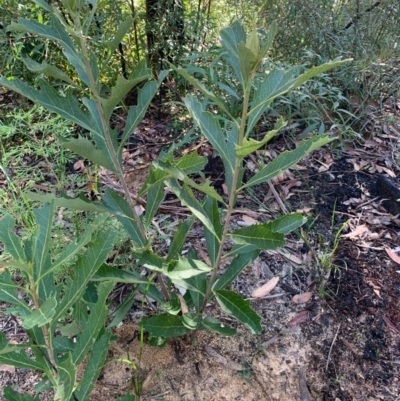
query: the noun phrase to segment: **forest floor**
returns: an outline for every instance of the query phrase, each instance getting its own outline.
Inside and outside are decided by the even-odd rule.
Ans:
[[[227,324],[237,327],[238,333],[235,337],[224,337],[201,331],[194,336],[173,339],[162,349],[152,347],[145,342],[140,350],[140,333],[137,325],[143,313],[151,313],[151,304],[143,307],[139,301],[115,332],[117,340],[111,344],[108,361],[127,357],[140,367],[136,372],[122,362],[110,363],[104,367],[91,398],[96,401],[112,400],[134,390],[132,383],[143,381],[140,400],[231,401],[235,400],[306,401],[395,401],[400,399],[400,255],[400,208],[397,201],[400,197],[400,171],[400,123],[392,123],[396,113],[391,110],[392,125],[378,124],[362,144],[322,148],[310,155],[274,183],[275,192],[269,185],[263,185],[239,198],[235,214],[235,223],[241,225],[268,220],[287,211],[302,211],[308,218],[300,236],[288,236],[286,248],[273,252],[263,252],[257,260],[243,272],[233,284],[233,289],[251,301],[252,306],[262,317],[263,333],[255,336],[210,305],[210,312]],[[134,194],[144,181],[149,163],[157,157],[161,142],[165,142],[166,125],[145,119],[135,134],[135,141],[125,154],[127,178]],[[27,370],[0,366],[0,388],[7,384],[21,390],[31,390],[40,377]],[[201,141],[191,149],[210,157],[209,176],[222,191],[223,177],[218,158],[211,158],[212,152],[208,144]],[[285,135],[278,136],[264,153],[258,155],[266,160],[295,144],[298,131],[294,131],[289,145]],[[168,197],[161,210],[177,221],[188,212],[176,200]],[[2,315],[0,325],[10,339],[22,342],[24,338],[11,317]],[[269,295],[261,299],[250,299],[254,290],[278,274],[282,279]],[[197,250],[203,246],[201,228],[194,226],[188,245]],[[117,186],[103,170],[100,175],[104,186]],[[257,166],[257,158],[247,160],[248,174]]]

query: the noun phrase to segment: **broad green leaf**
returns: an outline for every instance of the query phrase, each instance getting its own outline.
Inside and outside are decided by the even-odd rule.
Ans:
[[[253,71],[257,64],[258,58],[257,60],[257,55],[253,53],[253,51],[248,48],[244,42],[240,42],[238,45],[238,57],[240,70],[242,77],[242,83],[245,89],[248,89],[251,83],[251,76]]]
[[[186,219],[184,223],[179,222],[178,228],[173,238],[169,248],[168,255],[165,262],[169,262],[181,253],[182,248],[186,241],[187,236],[195,220],[195,216],[191,216]]]
[[[61,136],[57,136],[59,142],[61,147],[68,149],[86,159],[91,161],[97,165],[102,166],[111,171],[117,172],[116,168],[109,160],[107,155],[104,151],[99,149],[88,139],[84,137],[81,137],[68,140],[64,140]]]
[[[281,116],[276,123],[273,130],[269,131],[264,137],[261,141],[259,141],[252,139],[244,139],[242,146],[235,145],[236,154],[238,158],[243,158],[257,150],[268,143],[282,128],[286,126],[286,123]]]
[[[235,243],[242,244],[249,244],[254,246],[261,250],[271,250],[280,247],[284,246],[285,243],[283,234],[278,233],[271,230],[268,224],[257,224],[251,226],[238,229],[231,233],[230,236]]]
[[[106,206],[112,210],[115,214],[117,218],[122,224],[132,240],[138,247],[143,248],[147,247],[147,239],[143,237],[143,236],[137,224],[134,219],[132,211],[128,203],[124,198],[114,191],[108,188],[105,190],[106,196],[102,199]]]
[[[75,397],[79,400],[84,400],[88,399],[90,393],[94,386],[101,371],[104,366],[105,361],[108,351],[111,338],[111,331],[107,330],[102,335],[99,339],[95,342],[88,361],[86,367],[84,374],[80,382],[79,388],[74,393]]]
[[[224,29],[220,31],[221,43],[224,48],[229,52],[237,58],[238,58],[238,44],[246,41],[246,33],[241,22],[235,21],[231,26]]]
[[[163,310],[167,312],[168,314],[173,315],[178,315],[178,314],[181,310],[181,303],[180,299],[175,295],[177,294],[172,294],[172,297],[170,301],[163,304],[161,308]]]
[[[285,235],[301,226],[308,220],[299,213],[291,213],[278,218],[271,222],[267,223],[271,231],[277,232]]]
[[[205,212],[207,216],[210,220],[213,225],[215,231],[217,235],[216,236],[209,230],[205,226],[204,233],[206,241],[206,245],[209,257],[212,265],[215,265],[220,246],[220,242],[222,237],[223,230],[223,226],[221,223],[221,218],[216,200],[210,197],[206,197],[203,207]]]
[[[144,85],[142,89],[138,90],[138,102],[137,106],[133,106],[129,108],[128,114],[125,125],[124,131],[122,135],[121,143],[119,149],[119,155],[122,151],[122,149],[128,139],[133,133],[135,129],[142,120],[148,107],[156,93],[162,81],[166,76],[166,72],[162,71],[159,75],[159,79],[156,83],[155,81],[148,82]]]
[[[121,269],[110,266],[103,264],[98,270],[95,275],[90,279],[93,281],[108,281],[122,283],[137,284],[141,283],[142,284],[148,284],[148,280],[144,277],[135,272]]]
[[[204,111],[202,105],[193,97],[188,95],[184,99],[185,104],[191,114],[193,119],[203,133],[222,159],[226,170],[234,171],[234,166],[231,161],[231,158],[227,150],[227,144],[225,136],[216,117],[207,111]]]
[[[177,278],[178,279],[187,279],[196,275],[211,271],[212,267],[208,266],[207,264],[199,260],[183,258],[179,257],[178,261],[172,261],[167,265],[163,267],[163,273],[167,276],[173,281]]]
[[[57,305],[57,299],[53,298],[48,298],[40,307],[40,308],[32,311],[29,315],[22,318],[22,325],[27,331],[35,326],[39,326],[40,327],[45,325],[50,322],[55,314]]]
[[[200,324],[202,320],[201,314],[197,313],[190,312],[188,313],[183,314],[182,319],[182,321],[185,326],[186,327],[191,330],[196,330]]]
[[[75,47],[74,43],[61,24],[56,18],[52,16],[48,24],[45,25],[33,20],[27,20],[19,17],[17,24],[13,23],[9,26],[8,30],[23,32],[29,32],[57,42],[62,46],[64,54],[68,60],[75,68],[80,78],[86,85],[90,87],[90,82],[85,67],[84,61],[80,51]]]
[[[76,346],[72,354],[72,361],[74,365],[78,365],[82,362],[86,355],[91,349],[95,343],[100,332],[104,327],[108,312],[106,305],[106,301],[109,294],[113,287],[113,283],[108,282],[106,283],[101,283],[98,288],[98,301],[94,304],[89,302],[88,306],[90,313],[88,321],[85,325],[82,333],[76,337]]]
[[[71,93],[67,93],[65,97],[58,94],[54,88],[44,81],[40,79],[40,90],[34,89],[19,79],[8,80],[4,77],[0,77],[0,84],[13,91],[16,92],[41,105],[50,111],[55,113],[89,131],[93,130],[90,119],[81,109],[78,101]]]
[[[34,270],[33,274],[36,285],[47,274],[49,273],[50,261],[49,253],[51,236],[51,231],[54,214],[54,204],[52,203],[33,210],[38,228],[34,238]]]
[[[110,54],[113,54],[116,49],[117,49],[119,45],[123,40],[123,39],[130,29],[134,21],[134,19],[132,16],[128,16],[126,19],[119,24],[117,31],[113,39],[114,40],[108,41],[105,43],[109,50]]]
[[[110,328],[118,326],[123,320],[127,314],[131,309],[135,301],[135,299],[136,291],[131,291],[121,304],[119,305],[118,306],[114,312],[114,317],[110,324],[106,328]]]
[[[227,107],[224,103],[223,100],[218,97],[212,92],[205,87],[202,83],[195,78],[183,68],[178,68],[169,63],[170,67],[172,68],[197,89],[201,92],[218,106],[220,110],[226,113],[226,115],[233,119]],[[189,96],[186,96],[184,100],[187,108],[189,108],[186,102],[186,98]]]
[[[54,201],[54,205],[57,207],[63,207],[75,210],[86,211],[91,211],[101,213],[108,212],[112,212],[109,208],[102,204],[94,202],[82,196],[75,198],[70,197],[62,193],[60,197],[56,197],[51,194],[42,194],[31,192],[27,192],[26,195],[29,199],[40,202],[45,203],[50,203]]]
[[[6,249],[11,255],[15,259],[18,261],[26,261],[25,253],[21,245],[18,237],[13,232],[15,224],[15,220],[11,215],[7,214],[0,220],[0,240],[4,245]]]
[[[190,293],[191,298],[196,309],[199,312],[202,306],[207,289],[207,280],[206,275],[207,274],[203,273],[184,280],[186,285],[184,288],[188,289]]]
[[[81,298],[84,293],[88,283],[100,267],[102,266],[113,247],[114,240],[116,235],[115,231],[110,229],[106,232],[99,232],[88,245],[88,249],[83,255],[79,255],[74,272],[74,279],[67,279],[67,282],[65,286],[65,293],[63,298],[59,303],[56,314],[54,317],[54,321],[56,321],[65,315],[68,309],[75,304],[76,301]]]
[[[156,337],[162,337],[166,338],[175,337],[181,336],[188,333],[190,330],[183,324],[181,316],[171,315],[155,315],[149,318],[144,318],[141,320],[141,324],[144,328],[151,336]]]
[[[31,71],[37,74],[43,74],[46,76],[54,78],[65,82],[71,85],[75,85],[68,75],[58,68],[49,64],[45,61],[42,61],[42,63],[38,63],[29,57],[25,55],[22,60],[27,68]]]
[[[250,301],[244,300],[241,296],[236,293],[232,291],[224,290],[219,290],[217,291],[213,291],[221,308],[224,312],[235,318],[248,327],[253,334],[260,334],[262,330],[261,323],[261,318],[250,306]]]
[[[334,140],[336,138],[331,138],[326,135],[319,136],[319,135],[311,138],[301,143],[295,150],[283,152],[254,176],[245,184],[239,189],[241,190],[247,187],[250,187],[267,181],[277,176],[298,162],[308,154],[322,146]]]
[[[145,218],[145,225],[148,229],[151,224],[153,219],[165,197],[164,186],[163,182],[158,184],[151,186],[148,192],[146,201]]]
[[[72,358],[70,352],[65,360],[58,364],[57,363],[58,383],[55,388],[55,392],[54,399],[61,401],[70,401],[75,387],[76,375],[77,366],[73,363]]]
[[[232,336],[236,334],[236,329],[229,327],[226,326],[220,322],[216,319],[210,316],[209,316],[204,319],[203,320],[199,326],[199,330],[209,331],[216,332],[222,335],[228,336]]]
[[[248,253],[253,251],[256,250],[260,251],[257,246],[248,244],[246,243],[242,243],[244,244],[234,244],[232,248],[225,254],[224,253],[224,257],[234,256]]]
[[[167,187],[178,197],[182,204],[186,206],[203,224],[208,229],[216,236],[217,235],[211,222],[207,216],[203,208],[189,187],[185,184],[183,184],[183,187],[180,187],[176,180],[170,179],[166,181]]]
[[[48,371],[47,370],[47,366],[42,364],[35,360],[30,358],[25,352],[21,351],[15,351],[4,354],[0,354],[0,364],[4,364],[14,366],[18,368],[32,369],[44,372]]]
[[[34,398],[27,393],[23,394],[21,394],[16,391],[10,386],[5,386],[3,395],[6,401],[40,401],[40,399],[38,395]]]
[[[171,177],[178,179],[188,185],[214,198],[220,202],[224,202],[222,198],[212,186],[210,186],[210,182],[207,181],[200,185],[195,182],[188,177],[184,172],[177,167],[172,165],[169,163],[158,160],[153,163],[159,169],[165,171],[169,173]]]
[[[33,1],[47,11],[51,13],[53,13],[54,10],[53,9],[45,0],[33,0]]]
[[[249,252],[242,254],[236,256],[228,266],[225,271],[217,280],[213,286],[213,290],[219,290],[227,288],[236,278],[242,271],[246,267],[258,257],[260,250],[254,250]]]

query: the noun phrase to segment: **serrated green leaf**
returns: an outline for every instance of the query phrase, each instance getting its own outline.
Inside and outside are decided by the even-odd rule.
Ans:
[[[164,186],[163,182],[158,184],[159,185],[154,185],[150,187],[147,197],[146,201],[145,218],[145,225],[148,229],[151,224],[153,219],[165,197]]]
[[[280,69],[276,69],[267,74],[263,81],[259,81],[256,85],[256,90],[252,102],[252,107],[248,115],[248,125],[246,131],[246,137],[250,134],[255,125],[270,103],[276,98],[298,87],[310,79],[320,74],[350,61],[352,59],[342,60],[337,60],[339,59],[317,66],[311,68],[296,78],[298,67],[294,67],[284,70]]]
[[[159,75],[159,79],[156,83],[155,81],[148,82],[144,85],[142,89],[138,90],[138,102],[137,106],[133,106],[129,108],[128,114],[125,125],[124,131],[122,135],[121,142],[118,153],[121,154],[124,145],[126,141],[134,131],[134,130],[142,120],[144,116],[146,111],[157,91],[162,81],[166,76],[166,72],[162,71]]]
[[[62,401],[69,401],[71,398],[75,387],[76,373],[77,368],[74,364],[70,353],[67,358],[68,359],[64,359],[61,363],[57,364],[57,369],[58,377],[57,375],[58,382],[55,388],[55,392],[54,399]]]
[[[51,194],[42,194],[31,192],[27,192],[26,195],[29,199],[40,202],[45,203],[49,203],[54,202],[55,207],[63,207],[75,210],[87,211],[98,212],[98,213],[111,212],[110,208],[109,208],[102,204],[94,202],[82,196],[77,198],[73,198],[61,193],[61,197],[56,197]]]
[[[142,74],[135,77],[135,79],[130,79],[128,80],[118,74],[117,80],[114,87],[112,87],[110,96],[106,99],[102,98],[101,100],[106,120],[108,121],[110,119],[111,115],[115,108],[129,92],[132,88],[136,86],[142,82],[150,78],[150,74],[146,68],[142,68],[142,64],[135,68],[139,68],[138,71],[142,73]]]
[[[40,79],[40,90],[34,89],[24,82],[18,79],[8,80],[4,77],[0,77],[0,84],[15,92],[16,92],[41,105],[50,111],[55,113],[89,131],[94,131],[90,119],[81,109],[78,101],[71,93],[67,93],[65,97],[61,96],[48,84],[44,81]]]
[[[106,232],[99,232],[96,235],[88,246],[88,250],[83,255],[79,255],[74,272],[74,279],[68,281],[65,287],[65,293],[63,298],[59,303],[56,314],[53,319],[56,321],[65,315],[67,311],[84,293],[88,283],[97,271],[103,264],[112,248],[116,234],[114,230],[109,230]]]
[[[14,366],[18,368],[32,369],[44,372],[48,371],[47,370],[47,366],[42,364],[35,360],[30,358],[25,352],[21,351],[15,351],[3,354],[0,354],[0,364],[4,364]]]
[[[55,314],[57,305],[57,299],[53,298],[48,298],[40,307],[40,308],[33,311],[28,315],[22,318],[22,325],[27,331],[35,326],[41,327],[50,322]]]
[[[218,97],[212,92],[205,87],[202,83],[195,78],[183,68],[178,68],[174,66],[170,63],[168,63],[170,66],[172,68],[186,80],[213,102],[220,108],[220,110],[226,113],[226,115],[233,119],[230,113],[228,108],[224,104],[223,100]],[[186,105],[186,101],[184,98],[185,103]]]
[[[33,211],[35,216],[36,222],[38,228],[34,238],[34,269],[33,273],[34,281],[38,284],[40,280],[42,280],[45,275],[49,273],[49,268],[51,263],[49,254],[52,223],[54,215],[54,205],[52,202],[51,204],[47,204]]]
[[[114,40],[108,41],[106,42],[106,46],[107,46],[110,52],[110,54],[113,54],[116,49],[117,49],[119,45],[123,40],[124,37],[132,26],[134,19],[132,16],[128,16],[126,19],[119,24],[117,31],[113,39]]]
[[[188,177],[185,173],[176,166],[172,165],[169,163],[158,160],[153,163],[159,169],[168,173],[170,176],[183,182],[187,185],[200,191],[212,197],[220,202],[224,203],[224,201],[214,188],[211,186],[209,180],[200,185],[195,182]]]
[[[308,154],[322,146],[334,140],[336,138],[331,138],[326,135],[321,136],[315,136],[301,143],[295,150],[283,152],[272,161],[254,176],[245,184],[239,189],[241,190],[247,187],[250,187],[267,181],[277,176],[298,162]]]
[[[208,316],[202,321],[198,328],[200,330],[215,332],[216,332],[222,335],[228,336],[232,336],[236,334],[236,329],[226,326],[216,319],[212,317]]]
[[[6,386],[4,389],[3,397],[4,395],[5,400],[10,401],[40,401],[39,395],[34,398],[28,394],[27,393],[23,394],[21,394],[16,391],[10,386]]]
[[[277,232],[273,232],[267,224],[258,224],[238,229],[231,233],[230,236],[236,244],[249,244],[254,246],[261,250],[270,250],[282,247],[285,243],[283,234]]]
[[[286,126],[287,123],[282,118],[279,118],[274,127],[274,129],[268,132],[261,141],[257,141],[251,138],[243,140],[243,144],[241,146],[235,145],[236,154],[238,158],[243,158],[257,150],[268,143],[282,128]]]
[[[167,265],[163,266],[163,273],[167,276],[173,281],[176,279],[187,279],[196,275],[211,271],[212,267],[209,266],[205,263],[199,260],[183,258],[179,257],[178,261],[172,261]]]
[[[44,74],[45,76],[54,78],[65,82],[71,85],[75,85],[72,79],[68,75],[58,68],[49,64],[45,61],[42,61],[42,63],[38,63],[29,57],[25,55],[22,60],[27,68],[31,71],[37,74]]]
[[[236,278],[240,274],[242,270],[258,257],[260,250],[252,250],[252,251],[242,254],[237,255],[228,266],[225,271],[217,280],[213,286],[213,290],[218,290],[227,288]]]
[[[21,245],[18,237],[12,231],[15,226],[15,220],[11,215],[7,214],[0,220],[0,240],[4,245],[6,249],[11,255],[15,259],[18,261],[26,261],[25,253]]]
[[[169,178],[170,178],[170,174],[167,172],[156,169],[151,164],[150,168],[149,173],[144,184],[143,185],[138,194],[139,197],[141,197],[152,188],[155,186],[163,185],[164,181]]]
[[[132,240],[138,247],[143,248],[147,247],[147,239],[143,237],[143,236],[137,224],[134,219],[132,211],[128,203],[124,198],[114,191],[108,188],[105,190],[106,195],[103,199],[104,204],[110,209],[114,212],[117,218],[122,224]]]
[[[211,222],[207,216],[200,203],[196,198],[190,188],[185,184],[183,184],[183,187],[180,187],[176,180],[170,179],[166,181],[167,187],[171,190],[188,209],[203,223],[205,227],[216,236],[217,235]]]
[[[30,343],[16,344],[12,344],[8,343],[6,336],[3,332],[0,331],[0,354],[4,354],[12,352],[20,352],[20,351],[25,349],[34,347],[34,345]]]
[[[181,303],[180,299],[175,295],[177,294],[172,294],[172,296],[171,300],[165,303],[161,306],[161,309],[171,315],[178,315],[178,314],[181,310]]]
[[[111,171],[117,172],[116,168],[109,160],[107,154],[103,151],[99,149],[88,139],[84,137],[80,137],[68,140],[64,140],[61,136],[57,136],[59,142],[61,147],[67,149],[100,166],[102,166]]]
[[[195,220],[195,216],[191,216],[186,219],[184,223],[179,222],[178,228],[176,232],[173,237],[173,239],[170,245],[167,258],[166,257],[166,262],[169,262],[181,253],[182,248],[186,241],[187,236]]]
[[[108,312],[106,305],[106,301],[109,294],[113,287],[113,283],[108,282],[106,283],[101,283],[98,287],[98,301],[95,303],[88,303],[88,306],[90,313],[87,323],[85,325],[82,333],[76,337],[76,346],[72,354],[72,362],[74,365],[78,365],[82,362],[86,355],[91,349],[96,341],[100,332],[104,327]]]
[[[252,334],[260,334],[262,330],[261,323],[261,318],[250,306],[250,301],[244,300],[241,296],[236,293],[232,291],[224,290],[220,290],[216,291],[213,291],[221,308],[224,312],[234,317],[242,323],[251,330]]]
[[[103,264],[97,271],[95,275],[90,279],[93,281],[108,281],[122,283],[137,284],[141,283],[142,284],[147,284],[150,282],[146,278],[133,271],[129,271],[117,268]]]
[[[234,166],[232,163],[231,157],[227,150],[227,144],[225,136],[216,117],[207,111],[204,111],[202,106],[195,98],[188,95],[184,99],[185,104],[195,122],[199,127],[201,131],[219,154],[224,164],[226,170],[234,171]]]
[[[212,265],[215,265],[220,246],[220,242],[222,237],[223,227],[221,223],[221,218],[216,200],[210,197],[206,197],[203,207],[205,212],[207,216],[210,220],[213,225],[215,231],[217,235],[216,236],[209,230],[205,226],[204,233],[206,241],[206,245],[209,257]]]
[[[102,368],[104,367],[105,360],[107,355],[111,338],[111,333],[108,329],[102,335],[95,343],[89,357],[84,374],[80,382],[79,387],[74,393],[75,397],[79,400],[84,400],[88,399],[90,393],[93,388],[100,373]]]
[[[151,270],[157,271],[160,272],[162,271],[165,260],[161,257],[151,251],[147,250],[140,252],[133,252],[133,256],[138,259],[140,264],[144,265]]]
[[[271,222],[267,223],[271,231],[277,232],[285,235],[303,225],[306,221],[308,220],[299,213],[291,213],[278,218]]]
[[[48,24],[42,24],[34,20],[28,20],[21,18],[18,19],[18,24],[12,23],[9,27],[10,30],[37,34],[52,41],[56,41],[62,46],[64,54],[68,60],[74,67],[80,79],[90,88],[90,81],[86,72],[85,65],[81,54],[75,46],[74,43],[61,24],[54,16],[51,16]]]
[[[144,328],[151,336],[156,337],[161,337],[168,338],[181,336],[188,333],[190,330],[183,324],[181,316],[167,315],[156,315],[149,318],[144,318],[141,320],[141,324]]]

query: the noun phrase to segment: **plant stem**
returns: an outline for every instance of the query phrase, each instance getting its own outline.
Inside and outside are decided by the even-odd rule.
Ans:
[[[201,314],[203,312],[209,298],[218,273],[218,269],[222,259],[225,241],[226,241],[229,229],[231,217],[236,200],[239,174],[242,167],[242,158],[236,156],[234,173],[233,176],[232,183],[229,195],[229,201],[225,217],[223,231],[217,256],[211,275],[201,310]],[[241,120],[239,130],[238,145],[242,147],[245,132],[250,94],[250,85],[249,88],[245,90],[244,94],[242,112]]]
[[[91,91],[100,117],[106,143],[110,155],[114,165],[117,169],[117,174],[122,186],[134,219],[143,238],[146,239],[146,232],[141,220],[135,209],[135,203],[131,195],[123,173],[123,169],[118,159],[118,156],[114,148],[110,134],[108,125],[104,115],[100,97],[90,64],[89,58],[86,47],[86,41],[82,33],[80,36],[80,42],[83,60],[85,65],[85,69],[89,79]],[[80,24],[79,20],[75,20],[76,27],[80,28]]]

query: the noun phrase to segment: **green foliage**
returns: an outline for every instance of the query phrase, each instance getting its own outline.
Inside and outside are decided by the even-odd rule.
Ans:
[[[259,120],[270,107],[273,100],[302,85],[308,80],[345,62],[337,60],[300,72],[298,67],[263,69],[263,60],[267,56],[277,29],[273,23],[269,34],[253,30],[248,36],[240,23],[236,22],[221,32],[220,60],[231,73],[218,94],[200,82],[185,69],[173,67],[175,71],[188,79],[198,93],[185,96],[185,104],[196,126],[212,145],[223,161],[228,194],[226,200],[207,182],[200,185],[192,177],[202,171],[207,161],[195,153],[175,159],[171,151],[155,163],[139,195],[147,197],[148,203],[143,216],[139,216],[124,177],[121,156],[122,147],[142,118],[166,73],[161,71],[157,81],[150,81],[150,72],[140,62],[128,78],[118,77],[108,97],[100,90],[101,70],[86,34],[90,29],[90,21],[82,17],[79,2],[69,2],[64,11],[69,13],[68,21],[73,21],[73,29],[59,10],[38,0],[49,15],[49,24],[21,19],[11,27],[18,30],[28,31],[57,43],[74,72],[76,83],[85,96],[79,99],[72,92],[61,91],[42,79],[38,89],[19,79],[9,80],[1,76],[0,83],[90,132],[91,138],[66,138],[59,134],[60,145],[114,172],[119,178],[125,197],[108,188],[102,199],[96,203],[82,197],[75,198],[29,195],[48,204],[33,212],[37,228],[32,238],[21,243],[13,232],[14,221],[9,215],[0,220],[0,238],[12,258],[5,265],[20,269],[26,281],[25,291],[33,303],[33,308],[16,296],[18,288],[7,271],[1,275],[2,285],[1,300],[13,304],[9,312],[19,316],[31,340],[26,346],[32,348],[35,358],[30,358],[10,343],[3,346],[0,361],[43,371],[56,390],[55,400],[69,400],[73,394],[86,398],[106,355],[97,348],[96,341],[106,346],[110,339],[109,331],[103,328],[107,318],[106,299],[115,282],[135,283],[136,289],[159,302],[166,313],[142,319],[141,325],[153,337],[178,337],[194,330],[208,330],[231,336],[235,331],[206,313],[206,304],[215,299],[224,312],[234,317],[257,335],[262,331],[261,318],[251,309],[250,302],[228,289],[229,285],[261,251],[284,246],[284,235],[304,224],[303,216],[294,213],[268,223],[232,230],[231,219],[237,197],[244,189],[270,180],[292,166],[309,153],[334,139],[322,134],[304,141],[293,151],[284,152],[245,183],[242,179],[244,172],[243,158],[267,144],[286,124],[281,119],[261,141],[252,140],[251,135]],[[113,245],[114,231],[98,232],[91,226],[56,258],[50,257],[52,220],[55,206],[59,205],[113,215],[123,226],[133,245],[133,254],[138,263],[152,272],[149,281],[136,274],[107,266],[105,260]],[[163,198],[164,184],[193,214],[179,226],[166,257],[159,254],[150,234],[151,223]],[[137,105],[130,108],[121,142],[109,124],[113,110],[138,82],[142,83]],[[187,252],[184,248],[189,230],[196,219],[203,227],[210,264],[200,260],[194,249]],[[79,327],[75,343],[54,334],[58,331],[66,333],[75,327],[64,325],[69,318]],[[89,365],[80,386],[76,384],[76,368],[90,352]],[[71,265],[71,273],[57,282],[54,277],[60,266]],[[222,275],[219,270],[223,257],[233,256]],[[121,308],[126,312],[134,300],[131,295]],[[233,240],[234,246],[230,252],[225,251],[228,240]],[[66,84],[65,76],[58,73],[60,87]],[[112,324],[123,319],[123,313],[119,310]],[[90,302],[85,295],[89,284],[91,289]],[[42,73],[50,72],[53,80],[54,69],[45,68]],[[226,100],[230,96],[236,100],[232,103]]]

